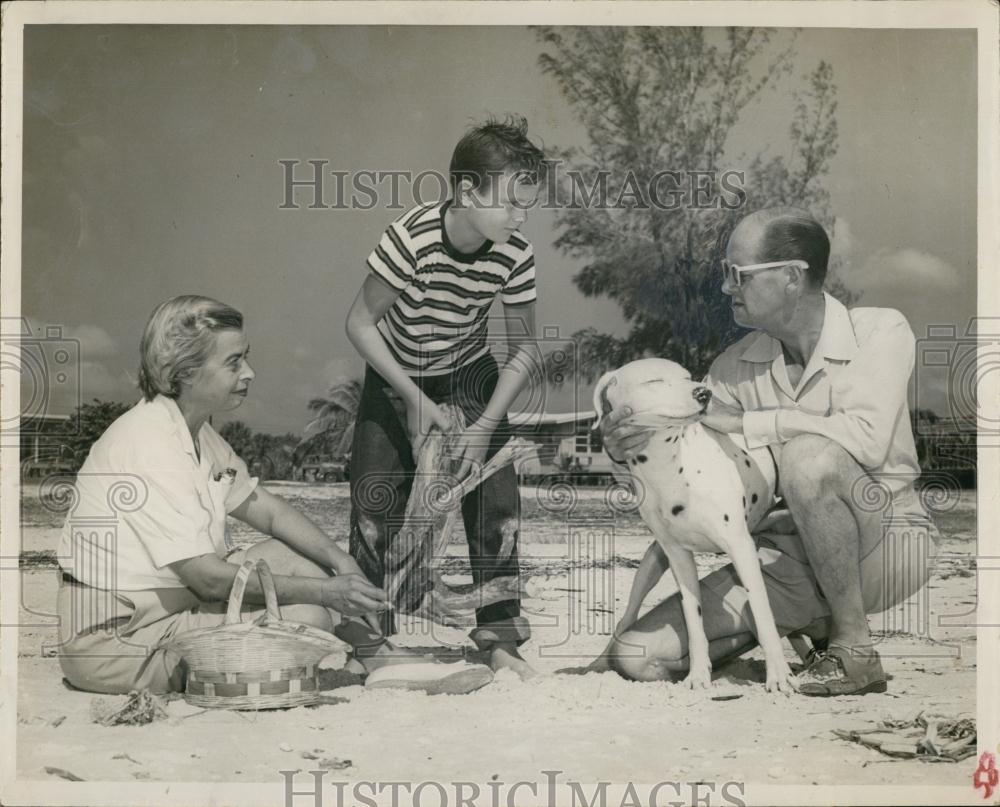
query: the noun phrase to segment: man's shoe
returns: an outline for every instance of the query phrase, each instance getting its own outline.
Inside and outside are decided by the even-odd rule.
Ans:
[[[887,692],[887,680],[878,655],[875,651],[867,660],[841,645],[831,644],[825,651],[816,651],[809,666],[796,677],[796,688],[799,694],[816,697],[828,697]]]
[[[821,656],[826,653],[829,645],[828,639],[811,639],[812,646],[809,650],[806,656],[803,671],[811,666],[818,661]]]
[[[392,664],[380,667],[369,674],[365,683],[366,688],[377,689],[399,689],[423,691],[429,695],[444,694],[465,694],[477,690],[493,681],[493,674],[489,667],[479,664],[473,664],[463,661],[450,663],[427,662],[419,663]]]

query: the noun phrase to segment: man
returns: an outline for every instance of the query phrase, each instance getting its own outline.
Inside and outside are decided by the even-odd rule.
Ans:
[[[894,309],[858,308],[850,311],[823,290],[830,248],[827,233],[809,213],[793,208],[770,208],[744,217],[730,237],[723,266],[723,292],[731,297],[735,322],[753,330],[715,360],[705,381],[714,394],[704,424],[719,431],[744,434],[751,446],[769,446],[776,460],[783,508],[769,514],[755,537],[769,598],[780,633],[806,633],[816,646],[797,682],[800,693],[816,697],[885,692],[886,676],[872,642],[866,614],[887,610],[923,587],[939,539],[912,486],[920,472],[907,409],[907,389],[915,352],[914,337],[903,315]],[[674,594],[618,635],[610,648],[611,663],[622,675],[641,680],[664,679],[687,668],[686,634],[678,595]],[[715,667],[756,644],[746,595],[731,564],[701,579],[704,622]],[[606,449],[615,462],[631,458],[648,442],[649,433],[630,423],[627,411],[611,414],[602,424]],[[651,552],[644,561],[660,574],[667,566],[661,553]],[[645,571],[643,585],[658,576]]]

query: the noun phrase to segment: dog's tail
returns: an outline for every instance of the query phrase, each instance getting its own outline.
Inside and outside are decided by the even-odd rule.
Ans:
[[[594,389],[593,402],[596,418],[592,425],[592,429],[597,429],[603,417],[611,411],[612,407],[607,396],[607,388],[612,385],[617,383],[617,378],[614,371],[608,371],[600,377]]]

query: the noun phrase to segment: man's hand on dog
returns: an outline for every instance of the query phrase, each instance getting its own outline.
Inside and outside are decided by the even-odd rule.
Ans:
[[[717,397],[713,396],[709,403],[706,415],[701,421],[702,425],[715,431],[729,434],[738,433],[743,434],[743,411],[720,401]]]
[[[601,420],[601,429],[604,445],[611,458],[617,462],[628,461],[643,450],[649,442],[654,432],[647,427],[636,425],[631,419],[633,413],[630,407],[625,406],[619,411],[611,411]]]

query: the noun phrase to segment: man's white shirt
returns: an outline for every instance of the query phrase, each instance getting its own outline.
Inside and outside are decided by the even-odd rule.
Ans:
[[[920,471],[908,412],[907,395],[915,358],[915,338],[903,313],[889,308],[859,308],[849,309],[825,292],[825,316],[819,340],[797,384],[789,382],[781,341],[761,331],[752,332],[723,352],[713,363],[705,382],[720,401],[743,410],[743,432],[750,447],[769,446],[779,460],[782,444],[801,434],[817,434],[840,445],[894,493],[913,483]]]

